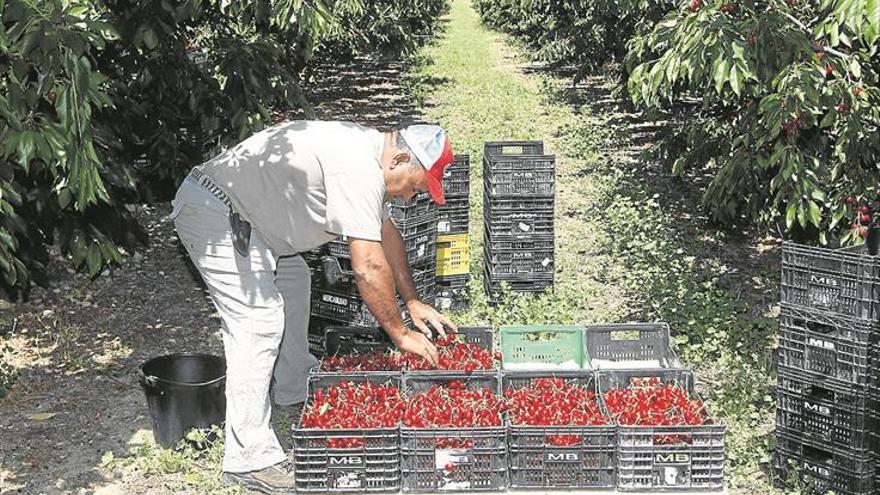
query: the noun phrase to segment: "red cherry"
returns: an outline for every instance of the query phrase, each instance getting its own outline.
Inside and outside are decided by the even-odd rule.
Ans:
[[[825,66],[825,75],[827,76],[831,76],[833,73],[835,69],[835,68],[834,64],[829,64]]]
[[[449,473],[453,472],[456,468],[455,464],[451,463],[447,463],[444,467],[444,470]]]
[[[859,208],[859,212],[863,214],[867,214],[871,212],[871,209],[867,206],[864,205]]]
[[[859,232],[859,236],[862,238],[866,238],[868,234],[868,229],[866,228],[861,228]]]

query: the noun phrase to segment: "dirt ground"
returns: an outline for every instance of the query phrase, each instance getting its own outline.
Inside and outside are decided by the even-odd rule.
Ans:
[[[219,320],[167,217],[171,204],[137,205],[137,214],[151,234],[151,246],[93,280],[73,272],[65,260],[57,259],[49,269],[52,279],[49,289],[35,288],[28,302],[0,306],[0,339],[9,343],[0,357],[19,371],[13,388],[0,402],[0,493],[45,494],[68,493],[149,493],[149,479],[139,486],[110,484],[100,466],[103,453],[125,454],[138,431],[151,429],[144,396],[137,382],[137,367],[151,357],[172,352],[206,352],[223,354],[219,334]],[[363,60],[330,74],[318,75],[323,84],[313,89],[316,118],[350,120],[384,129],[418,117],[401,79],[404,67],[398,62]]]

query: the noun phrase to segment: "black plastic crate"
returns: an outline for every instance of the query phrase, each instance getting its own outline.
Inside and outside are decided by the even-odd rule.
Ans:
[[[438,206],[433,201],[427,193],[422,193],[415,196],[409,201],[404,201],[400,199],[393,199],[388,204],[391,216],[394,222],[399,225],[413,220],[436,215],[438,211]]]
[[[448,427],[426,428],[414,428],[401,426],[401,465],[404,492],[469,491],[491,491],[502,490],[507,487],[507,473],[508,469],[506,428],[502,425],[498,427],[479,427],[457,428]],[[463,381],[469,389],[487,387],[499,394],[499,379],[496,372],[477,372],[470,374],[462,374],[458,372],[413,372],[404,375],[403,387],[408,397],[427,391],[431,386],[457,380]]]
[[[469,194],[470,178],[470,157],[466,154],[458,154],[454,156],[454,161],[444,171],[442,182],[445,196],[448,201],[452,197],[466,196]]]
[[[506,285],[508,290],[513,296],[528,295],[539,295],[552,288],[553,284],[552,278],[543,280],[492,280],[484,268],[484,289],[490,304],[496,304],[500,303],[504,294],[503,286]]]
[[[314,288],[339,294],[360,297],[351,263],[351,259],[346,257],[327,255],[320,260],[321,267],[318,271],[317,276],[312,279]],[[417,294],[425,301],[430,300],[434,294],[436,279],[435,269],[431,266],[430,259],[424,258],[411,266],[411,273]]]
[[[682,368],[681,360],[671,348],[669,326],[665,323],[628,323],[624,324],[590,325],[586,327],[585,338],[585,350],[592,369]]]
[[[517,488],[608,488],[615,486],[616,453],[617,431],[609,417],[609,426],[539,426],[513,425],[507,417],[510,464],[510,487]],[[502,391],[529,387],[536,378],[554,377],[563,379],[566,383],[595,391],[595,378],[591,372],[576,371],[566,372],[504,372],[502,379]],[[553,437],[576,437],[579,444],[570,446],[556,446],[547,441]]]
[[[687,426],[630,426],[618,425],[617,488],[622,491],[653,490],[657,491],[694,490],[723,490],[726,425],[710,418],[710,424]],[[600,395],[613,388],[627,388],[636,380],[658,376],[665,383],[673,383],[688,390],[692,398],[701,400],[694,389],[694,377],[691,371],[679,369],[640,370],[602,370],[597,372],[598,388]]]
[[[508,276],[555,273],[555,253],[554,249],[536,251],[516,250],[502,251],[491,247],[485,251],[485,261],[492,279]]]
[[[808,477],[812,481],[810,493],[817,495],[825,495],[829,490],[839,495],[870,495],[874,493],[875,460],[862,452],[857,453],[828,446],[810,445],[794,436],[798,433],[782,428],[776,428],[776,446],[773,464],[774,477],[777,485],[783,488],[791,476],[797,477],[803,480]]]
[[[555,156],[551,155],[519,156],[511,156],[498,155],[485,159],[483,172],[484,180],[484,189],[489,196],[496,197],[524,195],[545,196],[553,196],[555,192]]]
[[[420,233],[404,238],[406,249],[407,262],[411,265],[417,264],[436,257],[436,230],[433,223],[416,226],[413,230],[420,229]],[[350,248],[347,240],[336,240],[328,243],[327,246],[328,255],[342,258],[351,259],[351,255]],[[350,267],[350,260],[348,264]]]
[[[828,315],[805,311],[783,305],[779,322],[779,337],[778,360],[779,366],[799,369],[818,380],[838,381],[860,386],[868,386],[873,373],[872,368],[873,360],[871,351],[877,347],[879,333],[877,327],[862,320],[840,318]]]
[[[519,271],[508,269],[497,269],[487,259],[492,253],[485,253],[486,257],[483,264],[484,271],[490,284],[495,285],[499,284],[503,281],[510,282],[511,284],[515,282],[530,283],[538,287],[545,283],[552,283],[555,272],[552,270],[548,270],[549,266],[545,267],[541,267],[543,271],[523,271],[532,265],[527,265]],[[536,262],[539,266],[541,264]]]
[[[447,280],[443,277],[438,277],[437,282],[435,298],[435,304],[439,310],[452,310],[454,311],[467,309],[470,305],[469,290],[468,286],[469,282],[469,275],[462,275],[455,279]]]
[[[327,355],[340,355],[363,354],[377,351],[382,352],[395,349],[394,345],[385,331],[380,328],[374,327],[342,326],[330,326],[325,329],[326,349]]]
[[[554,220],[552,211],[530,210],[508,210],[489,213],[485,210],[484,228],[493,239],[521,239],[536,236],[553,236],[555,231],[554,226]]]
[[[324,356],[326,351],[326,342],[325,331],[327,327],[332,325],[333,322],[314,316],[310,316],[307,339],[308,337],[309,351],[315,357],[320,358]]]
[[[298,424],[293,433],[296,492],[398,492],[401,484],[400,470],[399,428],[351,429],[328,429],[306,428]],[[352,374],[314,375],[309,378],[309,398],[317,391],[344,381],[359,382],[369,381],[380,384],[391,383],[400,387],[400,374],[389,373],[385,374]],[[364,446],[347,448],[332,448],[328,446],[330,439],[361,439]]]
[[[782,255],[781,302],[809,311],[827,311],[845,318],[857,318],[873,322],[880,321],[880,257],[869,256],[864,245],[841,249],[830,249],[801,245],[786,241],[783,245]]]
[[[830,445],[843,449],[864,450],[873,450],[875,446],[872,431],[876,431],[877,425],[870,413],[876,408],[877,402],[874,396],[868,393],[867,387],[834,385],[830,382],[816,383],[799,371],[784,367],[779,369],[777,391],[777,425],[799,433],[804,440],[819,446]]]
[[[510,141],[488,141],[484,143],[484,161],[487,156],[490,160],[497,156],[521,156],[544,155],[544,146],[543,141],[535,140],[534,141],[514,140]]]
[[[377,321],[370,312],[365,302],[358,296],[319,289],[313,289],[311,300],[311,313],[313,317],[318,317],[338,323],[336,324],[373,327],[379,326]],[[405,309],[401,307],[401,315],[405,323],[411,321]]]
[[[468,208],[461,208],[463,209],[445,210],[440,212],[437,224],[437,233],[441,235],[447,234],[468,233],[469,229],[469,212]]]
[[[488,229],[484,231],[484,246],[488,246],[494,252],[519,251],[546,251],[555,249],[555,238],[551,235],[539,235],[529,236],[521,239],[506,237],[493,237],[491,232]]]

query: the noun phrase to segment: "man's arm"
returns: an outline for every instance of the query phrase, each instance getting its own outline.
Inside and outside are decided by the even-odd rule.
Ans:
[[[401,317],[394,291],[393,275],[380,242],[357,239],[350,239],[351,257],[358,290],[371,312],[398,348],[421,355],[433,365],[437,364],[437,351],[435,347],[425,335],[407,329]]]
[[[405,301],[414,325],[428,337],[432,334],[430,327],[433,327],[440,336],[446,337],[445,326],[457,331],[457,326],[431,306],[421,301],[415,289],[406,255],[405,244],[396,226],[391,219],[387,218],[383,223],[382,230],[382,245],[385,255],[394,275],[398,292]]]
[[[382,248],[386,258],[392,270],[396,287],[399,294],[407,304],[414,300],[419,300],[408,264],[406,257],[405,244],[403,239],[393,221],[389,217],[384,220],[382,227]]]

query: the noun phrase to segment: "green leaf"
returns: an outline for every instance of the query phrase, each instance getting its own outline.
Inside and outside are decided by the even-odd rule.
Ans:
[[[849,70],[853,77],[857,78],[861,78],[862,75],[860,61],[854,56],[850,58]],[[880,12],[877,14],[880,15]]]
[[[795,202],[789,202],[786,209],[786,227],[790,229],[792,227],[796,217],[798,208]]]
[[[740,77],[738,70],[736,65],[733,65],[730,70],[729,80],[732,89],[737,96],[741,96]]]
[[[158,45],[158,40],[157,36],[155,32],[152,28],[149,28],[144,31],[143,39],[145,47],[149,50],[154,50]]]
[[[816,203],[812,201],[808,201],[808,218],[810,222],[816,227],[820,227],[822,217],[820,208]]]
[[[33,134],[29,131],[24,131],[19,135],[18,148],[18,163],[25,172],[29,171],[30,162],[32,159],[36,148]]]
[[[98,274],[103,266],[103,258],[102,258],[99,246],[93,244],[87,248],[86,262],[89,275],[94,276]]]

